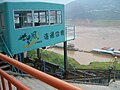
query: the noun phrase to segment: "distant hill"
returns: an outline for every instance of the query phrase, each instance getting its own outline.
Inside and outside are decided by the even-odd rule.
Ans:
[[[85,20],[83,19],[96,20],[100,20],[98,19],[103,20],[120,20],[120,0],[76,0],[70,3],[65,6],[66,18],[67,19],[76,19],[74,20],[78,19]]]

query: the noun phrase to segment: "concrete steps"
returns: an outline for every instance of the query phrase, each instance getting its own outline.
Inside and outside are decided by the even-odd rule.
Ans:
[[[0,61],[0,68],[5,71],[10,70],[10,65],[5,62],[1,60]]]
[[[43,82],[39,80],[32,77],[26,77],[16,76],[15,78],[21,82],[32,90],[56,90],[54,87],[50,86]]]

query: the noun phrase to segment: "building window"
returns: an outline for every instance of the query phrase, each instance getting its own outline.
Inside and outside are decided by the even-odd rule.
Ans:
[[[57,22],[56,17],[56,11],[50,11],[50,24],[56,24],[56,20]]]
[[[48,25],[49,23],[49,18],[48,11],[34,11],[34,25],[37,26],[44,25]]]
[[[15,28],[21,28],[28,27],[32,27],[33,25],[32,12],[33,11],[14,11],[14,16]]]
[[[62,23],[62,15],[61,11],[53,10],[51,11],[50,12],[50,24],[58,24]]]
[[[61,24],[62,22],[62,15],[61,11],[57,11],[57,24]]]
[[[15,28],[17,29],[27,27],[40,26],[45,25],[49,25],[49,21],[50,23],[51,24],[61,24],[62,22],[62,11],[58,10],[51,10],[50,12],[50,16],[49,13],[47,10],[37,10],[35,11],[31,12],[33,11],[14,11],[14,20]],[[2,18],[0,18],[0,20],[4,19]],[[0,23],[1,25],[1,22]]]
[[[4,16],[3,12],[0,12],[0,28],[3,29],[5,28],[4,23]]]

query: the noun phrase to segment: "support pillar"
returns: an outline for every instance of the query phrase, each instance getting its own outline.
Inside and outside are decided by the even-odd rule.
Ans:
[[[41,57],[40,53],[41,55],[40,50],[38,47],[37,52],[37,56],[39,59],[40,61]]]
[[[40,66],[41,69],[43,65],[44,67],[43,62],[41,59],[41,51],[38,47],[37,52],[37,58],[39,58],[35,60],[34,65],[34,66],[37,70]]]
[[[18,55],[18,59],[20,62],[24,62],[24,54],[23,53],[19,53]]]
[[[65,69],[64,77],[66,80],[67,76],[67,41],[65,41],[64,44],[64,71]]]
[[[16,56],[18,56],[18,61],[23,62],[24,62],[24,54],[22,53],[20,53]],[[18,69],[18,73],[23,74],[23,71],[22,71]]]

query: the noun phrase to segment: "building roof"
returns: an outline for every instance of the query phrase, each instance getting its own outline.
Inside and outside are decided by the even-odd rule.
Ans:
[[[44,2],[53,3],[57,3],[49,0],[0,0],[0,3],[9,2]]]

